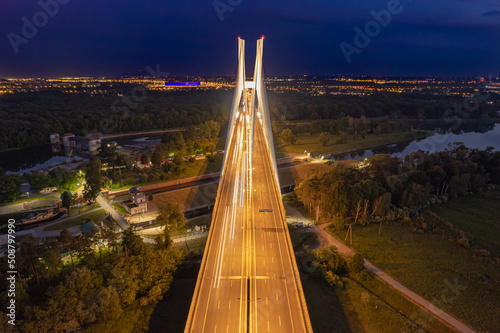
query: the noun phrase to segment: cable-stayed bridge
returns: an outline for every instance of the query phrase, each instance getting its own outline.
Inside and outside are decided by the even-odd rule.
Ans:
[[[186,325],[185,332],[235,333],[252,332],[312,332],[312,330],[293,250],[286,222],[286,216],[281,197],[275,157],[271,123],[264,80],[262,61],[264,37],[258,40],[253,82],[245,79],[245,40],[238,38],[238,68],[230,117],[222,172],[209,235]]]

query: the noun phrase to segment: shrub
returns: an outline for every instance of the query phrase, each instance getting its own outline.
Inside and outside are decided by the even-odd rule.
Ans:
[[[348,264],[348,268],[349,272],[356,274],[361,272],[364,268],[364,260],[362,256],[358,253],[356,253],[349,259]]]
[[[458,244],[459,244],[464,247],[468,249],[470,248],[469,240],[466,238],[461,238],[458,240]]]
[[[332,287],[335,286],[339,288],[344,288],[344,284],[342,280],[339,276],[335,274],[331,271],[330,270],[325,273],[325,278],[326,280]]]
[[[364,268],[357,274],[356,273],[356,278],[360,280],[361,281],[367,281],[373,279],[374,275],[374,274],[371,270]]]

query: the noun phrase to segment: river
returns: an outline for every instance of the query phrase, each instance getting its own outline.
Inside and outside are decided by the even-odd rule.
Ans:
[[[469,125],[470,132],[460,131],[450,131],[441,134],[437,133],[426,138],[408,141],[384,146],[372,149],[361,150],[334,157],[339,160],[346,160],[357,159],[371,156],[377,154],[389,154],[395,157],[403,157],[414,151],[420,150],[432,153],[442,151],[449,147],[456,142],[462,142],[466,147],[474,149],[479,149],[483,150],[488,147],[493,147],[494,151],[500,151],[500,124],[492,124],[488,131],[481,131],[473,130]],[[484,130],[483,126],[480,127]]]

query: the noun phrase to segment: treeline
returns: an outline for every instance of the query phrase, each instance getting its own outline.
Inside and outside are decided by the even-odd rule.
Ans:
[[[309,120],[336,119],[348,116],[358,118],[363,115],[371,118],[376,117],[400,115],[421,119],[450,119],[454,117],[476,119],[491,118],[496,117],[497,106],[481,100],[476,105],[461,97],[424,94],[417,94],[377,93],[365,96],[335,95],[312,96],[293,92],[289,92],[281,94],[268,93],[270,110],[274,119],[279,119],[283,117],[287,120]]]
[[[229,109],[231,104],[232,91],[178,91],[164,92],[148,91],[138,99],[131,96],[132,86],[130,92],[125,89],[119,94],[102,95],[72,94],[45,91],[33,93],[23,93],[0,96],[0,151],[48,143],[50,132],[66,133],[71,132],[77,135],[83,135],[94,132],[117,133],[183,127],[200,124],[212,119],[221,123],[227,122]],[[282,94],[268,93],[272,120],[309,120],[340,119],[347,116],[354,118],[388,116],[407,116],[420,119],[431,118],[451,119],[456,116],[460,118],[482,119],[496,117],[497,106],[482,101],[466,109],[463,98],[457,97],[414,94],[399,94],[379,93],[366,96],[315,96],[290,92]]]
[[[84,135],[95,132],[108,133],[117,133],[183,127],[200,124],[209,120],[224,122],[227,118],[231,100],[231,93],[227,91],[193,91],[189,92],[175,91],[162,93],[148,90],[146,96],[137,101],[130,98],[130,92],[124,91],[123,96],[116,95],[94,96],[83,94],[66,94],[58,92],[21,93],[13,95],[1,95],[0,100],[0,151],[5,150],[49,143],[49,134],[53,132],[61,133],[72,132],[77,135]]]
[[[406,218],[419,212],[432,204],[441,202],[471,193],[480,193],[500,185],[500,152],[494,152],[492,148],[484,150],[470,149],[458,143],[443,152],[431,153],[419,151],[413,152],[403,159],[388,156],[372,162],[368,167],[361,169],[338,167],[331,171],[320,176],[316,175],[311,176],[296,187],[296,193],[305,206],[316,219],[325,218],[334,218],[337,228],[343,228],[346,221],[363,224],[384,219],[388,221]]]
[[[218,136],[220,131],[220,124],[212,120],[200,124],[198,127],[192,126],[188,127],[186,131],[182,132],[166,132],[162,138],[160,144],[156,145],[155,150],[152,156],[151,161],[155,167],[160,167],[163,160],[170,155],[178,155],[183,156],[189,154],[204,154],[207,152],[213,154],[215,150]]]
[[[320,134],[320,141],[326,146],[332,138],[331,135],[339,135],[336,143],[342,143],[349,137],[356,139],[360,137],[364,139],[368,133],[373,133],[376,135],[386,135],[392,132],[397,131],[406,132],[412,129],[411,124],[405,120],[396,119],[392,121],[377,121],[369,120],[363,115],[358,118],[347,116],[337,119],[316,120],[306,124],[291,125],[286,123],[284,117],[280,120],[274,121],[272,124],[274,134],[279,137],[280,141],[285,144],[293,144],[296,139],[296,135],[307,133],[313,135]]]
[[[147,331],[150,316],[155,306],[168,290],[173,279],[173,274],[183,259],[184,254],[169,247],[169,242],[160,241],[152,248],[145,244],[140,236],[135,234],[131,227],[123,233],[123,238],[119,242],[113,230],[114,226],[110,224],[98,233],[75,237],[64,229],[57,240],[47,241],[42,244],[40,240],[31,236],[21,241],[18,246],[16,286],[16,327],[10,326],[7,322],[8,318],[5,312],[0,312],[0,327],[2,332],[37,332],[74,332],[84,330],[88,332],[128,331],[139,332]],[[6,276],[2,274],[0,300],[8,305]],[[64,264],[61,259],[61,252],[70,253],[70,259]],[[2,260],[2,273],[7,271],[6,260]]]

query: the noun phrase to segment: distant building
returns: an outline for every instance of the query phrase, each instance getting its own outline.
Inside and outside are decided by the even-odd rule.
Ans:
[[[75,136],[73,133],[65,133],[62,138],[64,147],[71,147],[72,145],[72,140],[74,140]]]
[[[52,145],[60,145],[60,137],[58,133],[52,133],[48,136],[50,137],[50,141]]]
[[[72,133],[65,133],[62,137],[62,141],[58,133],[52,133],[48,136],[50,137],[50,141],[53,146],[57,146],[61,144],[61,141],[64,147],[67,154],[90,155],[97,153],[101,146],[101,140],[100,136],[96,134],[92,134],[84,137],[82,136],[76,136]]]
[[[98,134],[93,134],[88,136],[87,135],[88,142],[87,140],[88,148],[88,149],[91,154],[97,152],[101,147],[101,139]]]
[[[124,202],[124,205],[126,209],[129,213],[133,215],[135,214],[144,213],[148,211],[148,200],[146,196],[142,191],[140,187],[131,187],[130,192],[131,198],[132,200]]]

